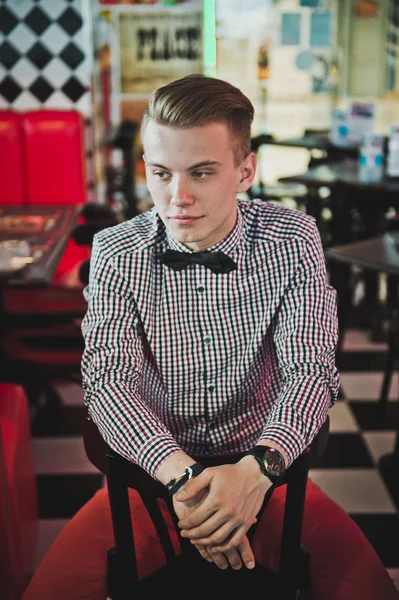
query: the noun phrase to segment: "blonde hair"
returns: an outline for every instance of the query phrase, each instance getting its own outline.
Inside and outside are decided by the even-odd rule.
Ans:
[[[225,81],[200,74],[192,74],[174,81],[159,88],[150,95],[148,105],[143,114],[141,129],[141,137],[150,120],[163,125],[178,128],[185,128],[208,125],[212,123],[221,122],[226,124],[232,138],[232,147],[235,161],[237,165],[251,152],[251,126],[254,115],[254,107],[248,98],[237,88]]]

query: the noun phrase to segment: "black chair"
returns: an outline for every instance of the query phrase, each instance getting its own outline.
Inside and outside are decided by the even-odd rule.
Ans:
[[[115,544],[108,552],[107,565],[108,596],[114,600],[140,599],[158,592],[165,594],[187,595],[195,597],[205,594],[207,598],[220,598],[220,590],[229,598],[242,598],[251,586],[261,586],[267,599],[289,600],[310,598],[311,588],[308,551],[301,544],[302,527],[308,471],[318,462],[326,447],[329,430],[329,418],[324,424],[309,448],[295,460],[285,474],[287,489],[279,572],[274,572],[257,563],[253,571],[243,567],[237,572],[232,569],[220,570],[213,564],[204,560],[190,542],[179,535],[182,554],[176,555],[159,503],[160,498],[168,504],[177,533],[179,529],[171,501],[166,492],[164,486],[148,475],[143,469],[119,455],[107,445],[93,421],[87,417],[84,428],[84,443],[87,456],[94,466],[106,475]],[[139,581],[137,569],[133,530],[130,513],[128,487],[137,490],[155,526],[166,560],[166,565]],[[240,456],[235,455],[229,457],[207,458],[194,456],[206,466],[238,461]],[[252,540],[256,531],[256,523],[248,532],[248,538]],[[270,494],[266,494],[265,500],[258,517],[258,523],[265,507]]]
[[[251,150],[257,155],[259,164],[256,175],[256,179],[250,188],[246,192],[248,198],[252,200],[256,198],[260,199],[265,202],[274,202],[280,204],[289,201],[293,202],[296,208],[302,210],[306,211],[307,194],[307,190],[305,186],[301,184],[289,183],[285,184],[281,183],[275,184],[270,184],[263,181],[260,170],[260,165],[259,154],[263,148],[271,143],[274,139],[271,134],[261,134],[251,138]]]
[[[111,210],[103,213],[97,213],[97,216],[94,216],[83,223],[76,225],[71,234],[76,244],[83,246],[92,247],[93,241],[95,234],[105,228],[117,225],[125,220],[124,214],[116,214]],[[89,281],[90,259],[82,262],[79,268],[79,280],[85,285],[87,285]]]

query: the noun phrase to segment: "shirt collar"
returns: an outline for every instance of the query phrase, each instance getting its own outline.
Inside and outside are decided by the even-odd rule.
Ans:
[[[243,234],[243,218],[238,204],[237,209],[237,218],[236,223],[233,229],[226,237],[207,249],[207,250],[212,252],[221,251],[229,255],[235,250]],[[167,228],[165,226],[167,245],[172,249],[183,252],[191,253],[194,252],[173,238]]]

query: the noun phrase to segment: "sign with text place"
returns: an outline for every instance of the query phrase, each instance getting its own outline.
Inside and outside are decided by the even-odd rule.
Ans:
[[[147,11],[133,12],[120,12],[119,17],[120,47],[120,81],[122,94],[149,93],[160,86],[191,73],[203,73],[203,15],[202,10],[189,10],[178,7],[171,9],[151,9]]]

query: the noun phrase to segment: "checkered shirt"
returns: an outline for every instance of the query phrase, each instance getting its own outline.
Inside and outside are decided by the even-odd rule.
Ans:
[[[154,208],[132,219],[96,234],[93,245],[89,283],[84,292],[89,307],[81,326],[85,341],[82,369],[85,403],[106,442],[122,456],[140,465],[153,476],[162,462],[173,453],[183,450],[191,456],[217,455],[244,452],[263,439],[273,441],[284,450],[291,464],[313,439],[336,400],[339,386],[339,375],[335,365],[335,352],[338,336],[336,292],[328,283],[320,236],[314,219],[302,212],[262,202],[237,199],[238,216],[234,231],[208,250],[225,252],[237,263],[238,269],[227,274],[215,274],[204,265],[192,264],[182,271],[175,271],[160,262],[159,254],[168,248],[189,252],[187,248],[172,238]]]

